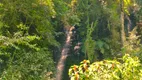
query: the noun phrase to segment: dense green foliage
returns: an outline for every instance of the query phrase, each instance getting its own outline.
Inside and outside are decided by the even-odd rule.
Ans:
[[[133,57],[129,57],[131,56],[127,54],[127,55],[124,56],[120,62],[115,60],[106,60],[98,62],[93,62],[95,63],[89,64],[91,63],[87,60],[82,61],[80,65],[79,66],[75,65],[71,66],[71,68],[69,70],[69,74],[71,78],[71,80],[103,80],[101,79],[106,80],[141,80],[142,76],[142,64],[141,66],[140,62],[137,57],[131,58]]]
[[[56,42],[53,32],[54,34],[54,29],[52,25],[51,18],[52,17],[56,14],[53,8],[53,2],[48,0],[47,1],[33,0],[28,0],[24,1],[20,0],[13,1],[9,0],[3,0],[2,2],[1,0],[0,15],[0,61],[1,59],[0,66],[1,78],[4,79],[8,80],[25,79],[31,80],[32,79],[42,79],[48,72],[52,72],[55,71],[55,68],[50,48],[52,45],[56,46],[60,45]]]
[[[54,79],[56,75],[56,66],[60,57],[61,51],[65,42],[67,31],[65,31],[71,27],[69,26],[74,26],[75,28],[71,42],[70,48],[65,66],[64,74],[63,79],[68,80],[69,76],[67,75],[69,67],[75,64],[79,64],[83,60],[87,59],[91,62],[82,63],[78,66],[75,66],[80,69],[75,72],[69,72],[70,77],[71,79],[75,78],[82,79],[94,79],[98,80],[98,76],[101,75],[100,79],[109,79],[112,75],[111,79],[141,79],[141,74],[142,48],[141,42],[142,38],[142,7],[141,9],[142,1],[140,0],[0,0],[0,80],[46,80]],[[76,51],[74,51],[74,47],[79,43],[81,43],[80,48]],[[98,64],[101,68],[100,72],[94,70],[98,70]],[[87,66],[86,70],[82,69],[84,65]],[[115,68],[111,68],[113,64]],[[129,73],[131,75],[125,75]],[[135,74],[137,76],[131,76]]]

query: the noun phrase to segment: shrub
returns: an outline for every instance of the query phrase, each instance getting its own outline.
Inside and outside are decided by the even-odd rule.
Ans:
[[[138,80],[142,79],[142,68],[139,60],[138,57],[131,57],[129,56],[131,55],[128,54],[124,55],[122,59],[120,61],[116,60],[106,60],[92,63],[91,65],[89,61],[90,60],[85,60],[81,62],[79,66],[75,65],[71,66],[71,68],[69,70],[69,75],[71,79],[72,80]]]

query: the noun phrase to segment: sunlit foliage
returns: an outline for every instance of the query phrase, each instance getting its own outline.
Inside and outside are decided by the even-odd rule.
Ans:
[[[69,73],[71,80],[103,80],[101,79],[106,80],[115,80],[113,79],[117,80],[124,79],[122,80],[133,79],[138,80],[142,79],[142,65],[141,65],[139,60],[138,57],[130,57],[130,55],[126,54],[120,61],[114,60],[104,60],[99,62],[95,62],[91,64],[90,64],[89,60],[85,60],[81,62],[79,66],[75,65],[71,66],[70,70],[69,68]]]

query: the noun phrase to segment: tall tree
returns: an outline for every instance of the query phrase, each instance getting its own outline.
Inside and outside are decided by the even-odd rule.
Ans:
[[[66,40],[62,49],[59,61],[58,62],[57,67],[56,80],[61,80],[63,79],[62,75],[63,77],[63,73],[65,69],[65,64],[67,57],[70,52],[70,50],[72,43],[73,30],[75,29],[74,25],[75,25],[79,22],[79,18],[78,20],[76,13],[76,8],[77,0],[72,0],[68,3],[67,3],[69,8],[67,13],[62,16],[62,20],[61,20],[63,24],[64,32],[65,32]]]
[[[122,45],[123,47],[126,40],[125,33],[124,20],[124,1],[122,0],[120,0],[120,4],[121,12],[120,19],[121,17],[120,21],[121,19],[121,37]]]
[[[73,27],[69,27],[71,28],[69,29],[67,34],[66,37],[66,41],[63,48],[61,52],[61,56],[57,65],[57,69],[56,80],[60,80],[64,79],[62,78],[64,69],[65,67],[65,63],[66,59],[68,56],[70,49],[71,43],[72,43],[71,39],[73,35],[72,32],[73,34],[72,30],[74,29],[74,26],[71,26]]]

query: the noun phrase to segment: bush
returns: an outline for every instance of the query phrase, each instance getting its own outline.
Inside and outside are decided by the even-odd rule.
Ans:
[[[7,66],[5,66],[5,68],[3,72],[1,72],[2,76],[1,74],[0,80],[2,79],[3,80],[35,80],[33,79],[40,80],[44,80],[46,77],[46,79],[52,77],[54,77],[53,73],[55,72],[55,67],[54,62],[53,62],[51,53],[45,48],[42,48],[42,49],[36,52],[29,52],[25,53],[27,52],[21,50],[21,52],[19,51],[14,53],[17,53],[15,54],[13,60],[11,57],[8,61]]]
[[[71,79],[72,80],[138,80],[142,79],[142,67],[138,58],[139,57],[130,57],[129,53],[128,55],[127,53],[120,61],[116,60],[106,60],[92,63],[91,65],[89,61],[90,60],[85,60],[81,62],[79,66],[75,65],[71,66],[71,68],[69,70],[69,75]]]

